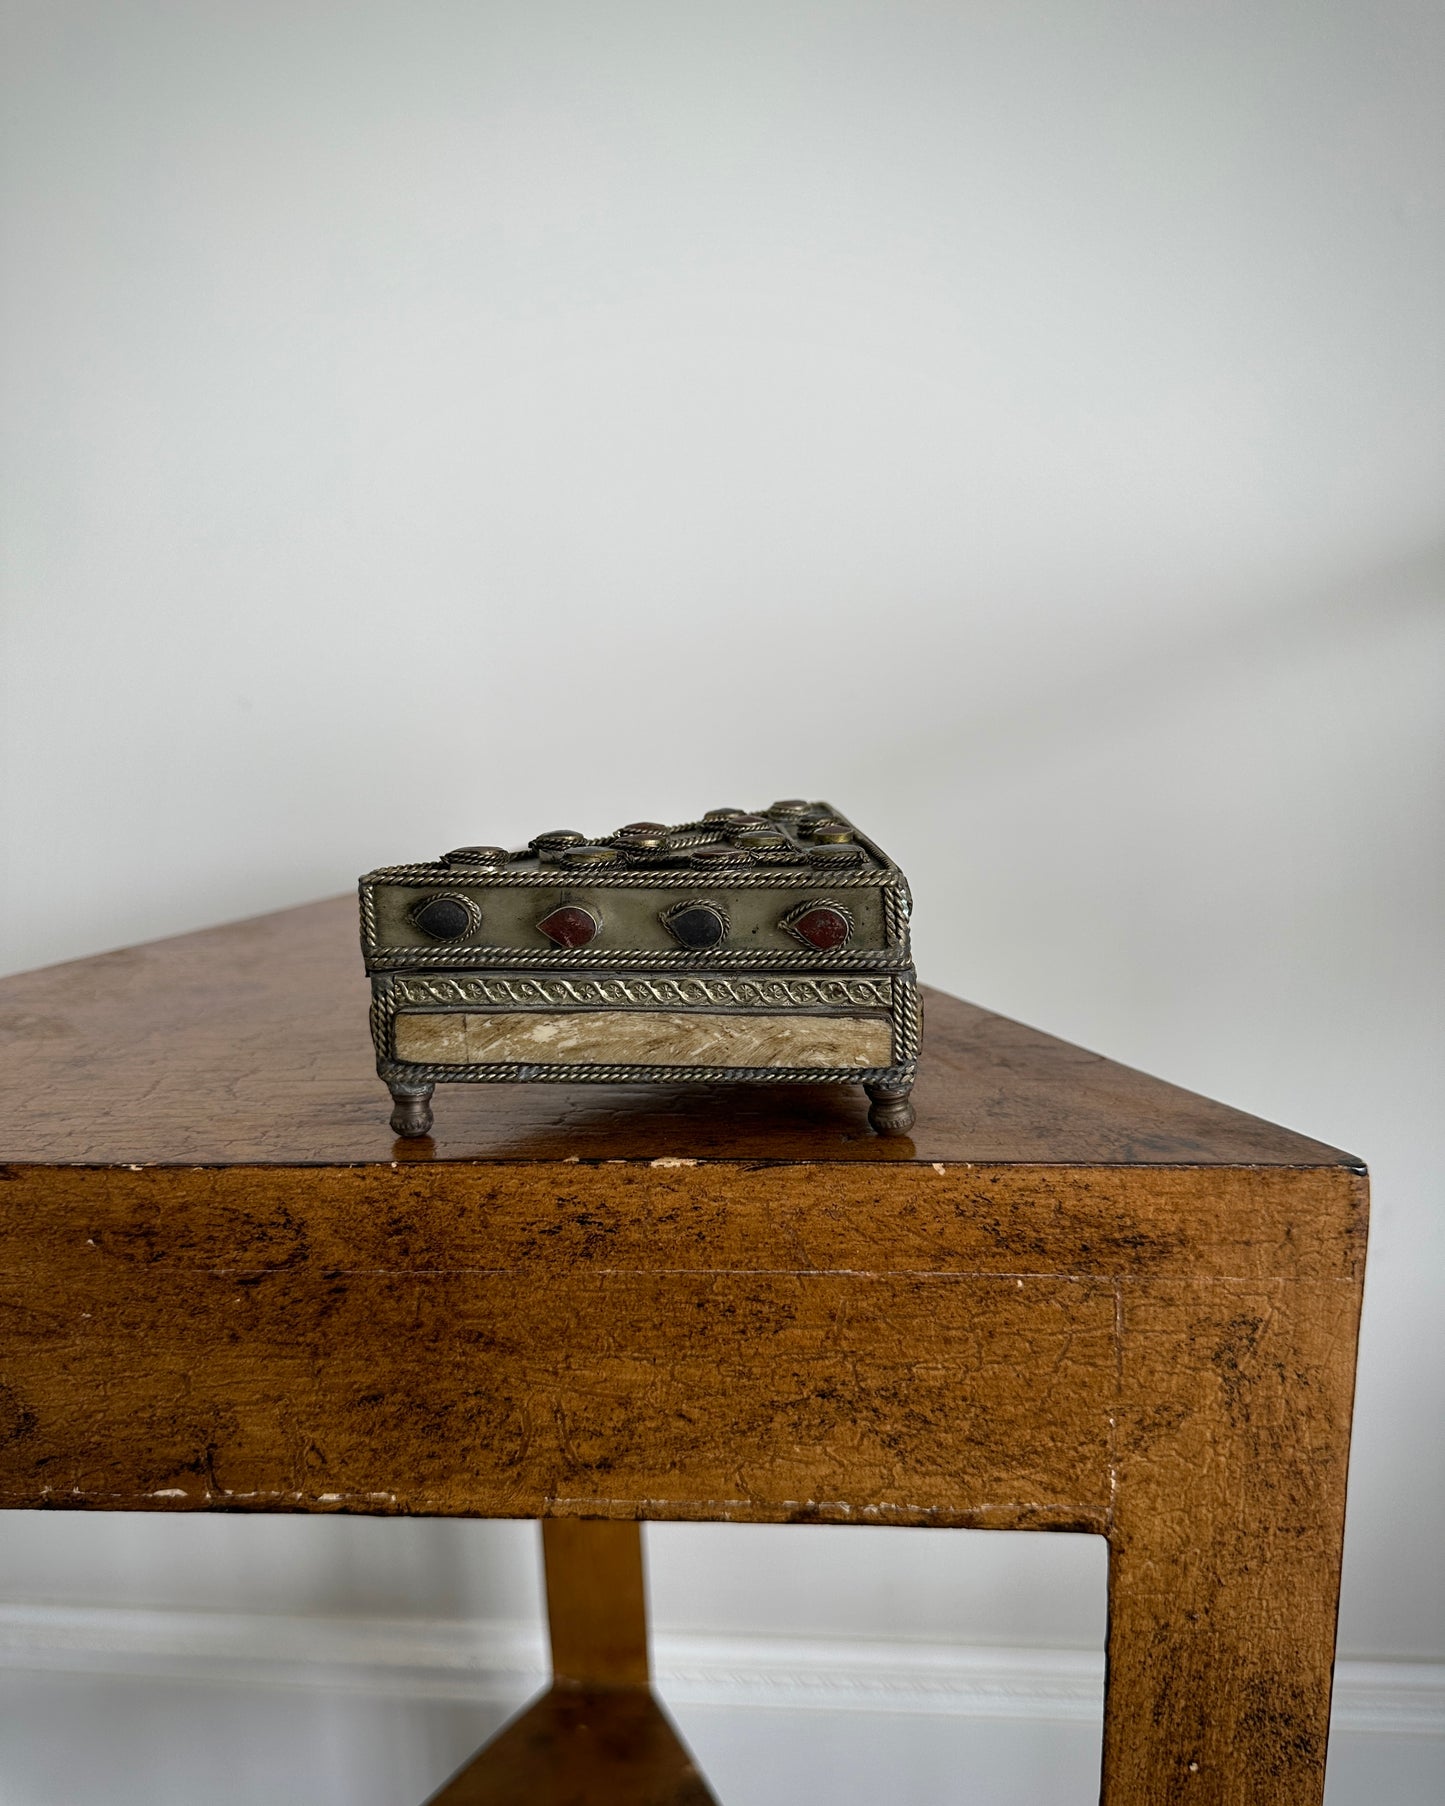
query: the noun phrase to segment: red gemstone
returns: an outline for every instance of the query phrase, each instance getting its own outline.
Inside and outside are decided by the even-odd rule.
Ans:
[[[571,949],[583,947],[592,941],[600,930],[600,920],[589,910],[577,905],[564,905],[553,910],[537,922],[538,929],[560,948]]]
[[[816,905],[790,920],[788,924],[794,934],[808,944],[820,950],[830,951],[843,946],[851,934],[851,924],[847,916],[838,908],[828,905]]]

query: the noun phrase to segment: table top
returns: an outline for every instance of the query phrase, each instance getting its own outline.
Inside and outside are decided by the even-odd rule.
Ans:
[[[0,980],[0,1163],[96,1166],[349,1166],[418,1161],[687,1161],[1044,1164],[1077,1167],[1238,1166],[1359,1168],[1353,1156],[1120,1065],[943,993],[929,990],[912,1136],[883,1140],[869,1130],[862,1088],[832,1084],[774,1086],[482,1084],[438,1086],[434,1138],[401,1142],[389,1130],[390,1098],[375,1072],[353,899],[345,896]]]

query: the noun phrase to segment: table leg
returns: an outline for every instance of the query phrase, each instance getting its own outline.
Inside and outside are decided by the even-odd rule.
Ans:
[[[1342,1533],[1357,1298],[1341,1287],[1220,1283],[1144,1286],[1122,1302],[1122,1389],[1114,1511],[1110,1537],[1109,1630],[1102,1799],[1105,1806],[1318,1806],[1323,1798]]]
[[[427,1806],[717,1806],[679,1735],[650,1691],[640,1525],[631,1522],[557,1519],[542,1525],[553,1683],[430,1801]]]
[[[544,1520],[541,1525],[550,1641],[554,1683],[602,1687],[648,1687],[649,1675],[641,1526],[634,1522],[567,1518]]]

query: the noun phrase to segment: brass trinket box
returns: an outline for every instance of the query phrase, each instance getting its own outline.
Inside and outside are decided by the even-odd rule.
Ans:
[[[381,868],[360,880],[362,950],[372,986],[371,1020],[379,1073],[393,1096],[392,1126],[402,1137],[428,1134],[436,1082],[778,1083],[832,1081],[864,1084],[871,1101],[869,1120],[880,1134],[905,1134],[915,1121],[910,1095],[918,1058],[920,1005],[909,940],[910,891],[895,862],[828,804],[789,799],[760,812],[719,808],[680,826],[639,821],[597,840],[568,829],[539,834],[520,852],[492,846],[460,847],[436,862]]]

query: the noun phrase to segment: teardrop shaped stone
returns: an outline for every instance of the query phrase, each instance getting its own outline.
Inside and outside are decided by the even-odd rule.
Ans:
[[[844,946],[851,933],[851,923],[842,911],[832,905],[820,904],[806,910],[788,923],[793,933],[808,944],[822,951],[830,951]]]
[[[537,928],[557,946],[566,949],[580,948],[590,943],[600,930],[600,919],[591,911],[579,905],[562,905],[542,917],[536,924]]]

